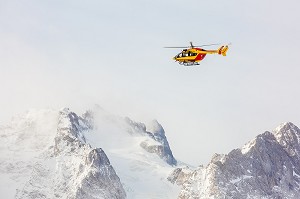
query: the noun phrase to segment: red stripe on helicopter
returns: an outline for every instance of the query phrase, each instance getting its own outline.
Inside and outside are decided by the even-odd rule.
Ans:
[[[204,59],[206,55],[207,54],[203,54],[199,53],[195,59],[195,61],[200,61]]]

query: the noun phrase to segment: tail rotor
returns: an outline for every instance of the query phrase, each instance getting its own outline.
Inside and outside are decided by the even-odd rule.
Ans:
[[[224,46],[221,46],[218,50],[218,54],[225,56],[226,56],[226,54],[228,50],[229,46],[228,48],[228,45]]]

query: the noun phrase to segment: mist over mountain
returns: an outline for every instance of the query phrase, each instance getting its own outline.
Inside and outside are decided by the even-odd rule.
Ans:
[[[162,125],[155,120],[147,126],[143,123],[135,121],[127,117],[120,117],[107,112],[99,107],[95,107],[80,116],[67,108],[59,110],[34,110],[13,118],[9,124],[0,127],[0,191],[3,198],[72,198],[76,199],[85,198],[92,199],[101,198],[105,199],[142,198],[188,199],[251,198],[300,198],[300,129],[290,122],[282,124],[273,131],[260,134],[240,148],[232,150],[229,154],[215,154],[208,165],[195,168],[188,166],[175,158],[171,149],[172,143],[168,143],[167,134]]]

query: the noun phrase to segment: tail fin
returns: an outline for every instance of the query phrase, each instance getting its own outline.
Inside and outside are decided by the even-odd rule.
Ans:
[[[218,50],[218,54],[225,56],[226,56],[226,54],[228,50],[228,45],[224,46],[221,46]]]
[[[226,45],[222,50],[222,55],[225,56],[226,56],[226,54],[228,50],[228,45]]]

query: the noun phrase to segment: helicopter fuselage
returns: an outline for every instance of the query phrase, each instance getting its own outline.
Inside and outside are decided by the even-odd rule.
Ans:
[[[198,62],[202,60],[203,60],[207,53],[205,53],[205,50],[200,48],[191,48],[189,49],[185,49],[174,57],[173,59],[179,62]]]
[[[180,53],[176,55],[173,59],[180,64],[187,65],[198,65],[200,61],[202,61],[208,53],[209,54],[219,54],[225,56],[228,49],[228,46],[221,46],[219,49],[215,50],[207,50],[200,48],[195,48],[195,47],[187,49],[183,49]]]

